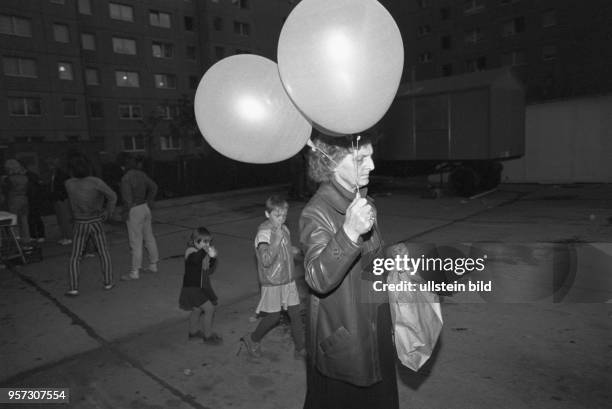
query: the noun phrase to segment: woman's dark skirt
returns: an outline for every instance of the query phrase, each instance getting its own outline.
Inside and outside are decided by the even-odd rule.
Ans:
[[[389,304],[383,304],[378,308],[377,331],[382,381],[365,388],[327,377],[319,372],[314,365],[307,364],[307,391],[304,409],[358,409],[362,408],[391,409],[398,409],[399,405],[396,372],[396,354],[392,339],[392,328]]]

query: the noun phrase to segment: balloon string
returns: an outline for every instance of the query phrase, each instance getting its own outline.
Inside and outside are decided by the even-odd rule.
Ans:
[[[306,145],[310,147],[312,151],[317,151],[320,153],[336,166],[338,166],[338,163],[332,159],[329,155],[313,143],[312,140],[309,139],[306,144]]]
[[[355,145],[351,139],[351,144],[353,151],[353,159],[355,171],[355,189],[356,197],[360,197],[359,190],[359,183],[358,185],[359,171],[357,161],[357,155],[359,148],[359,141],[362,135],[358,135],[354,137]]]

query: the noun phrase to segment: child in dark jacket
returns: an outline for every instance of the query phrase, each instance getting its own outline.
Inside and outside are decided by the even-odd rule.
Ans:
[[[218,299],[211,285],[210,276],[214,271],[217,263],[217,250],[211,245],[212,239],[210,232],[205,227],[198,227],[192,234],[185,253],[185,272],[179,300],[179,305],[181,309],[191,312],[189,319],[189,333],[188,338],[191,340],[201,338],[205,344],[217,345],[222,342],[222,337],[212,331],[214,314]],[[201,315],[204,315],[203,324],[203,331],[199,326]]]

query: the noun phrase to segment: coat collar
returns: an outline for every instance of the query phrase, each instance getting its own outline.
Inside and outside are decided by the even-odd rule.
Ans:
[[[330,205],[337,211],[342,214],[345,214],[348,207],[355,197],[355,193],[346,189],[342,186],[332,177],[331,181],[327,182],[321,186],[320,192],[322,199]],[[368,187],[362,187],[360,190],[360,195],[365,198],[370,202],[374,202],[371,198],[367,196]]]

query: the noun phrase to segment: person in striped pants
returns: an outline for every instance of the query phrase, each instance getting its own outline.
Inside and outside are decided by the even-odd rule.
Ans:
[[[104,276],[104,290],[111,290],[114,286],[111,259],[104,229],[103,222],[111,217],[115,208],[117,200],[117,195],[105,182],[98,178],[90,175],[90,169],[89,162],[85,156],[79,153],[70,158],[69,166],[72,177],[64,182],[73,214],[74,223],[72,247],[72,253],[70,259],[70,266],[69,289],[64,295],[73,297],[79,295],[78,286],[80,263],[88,240],[91,236],[98,251]]]

